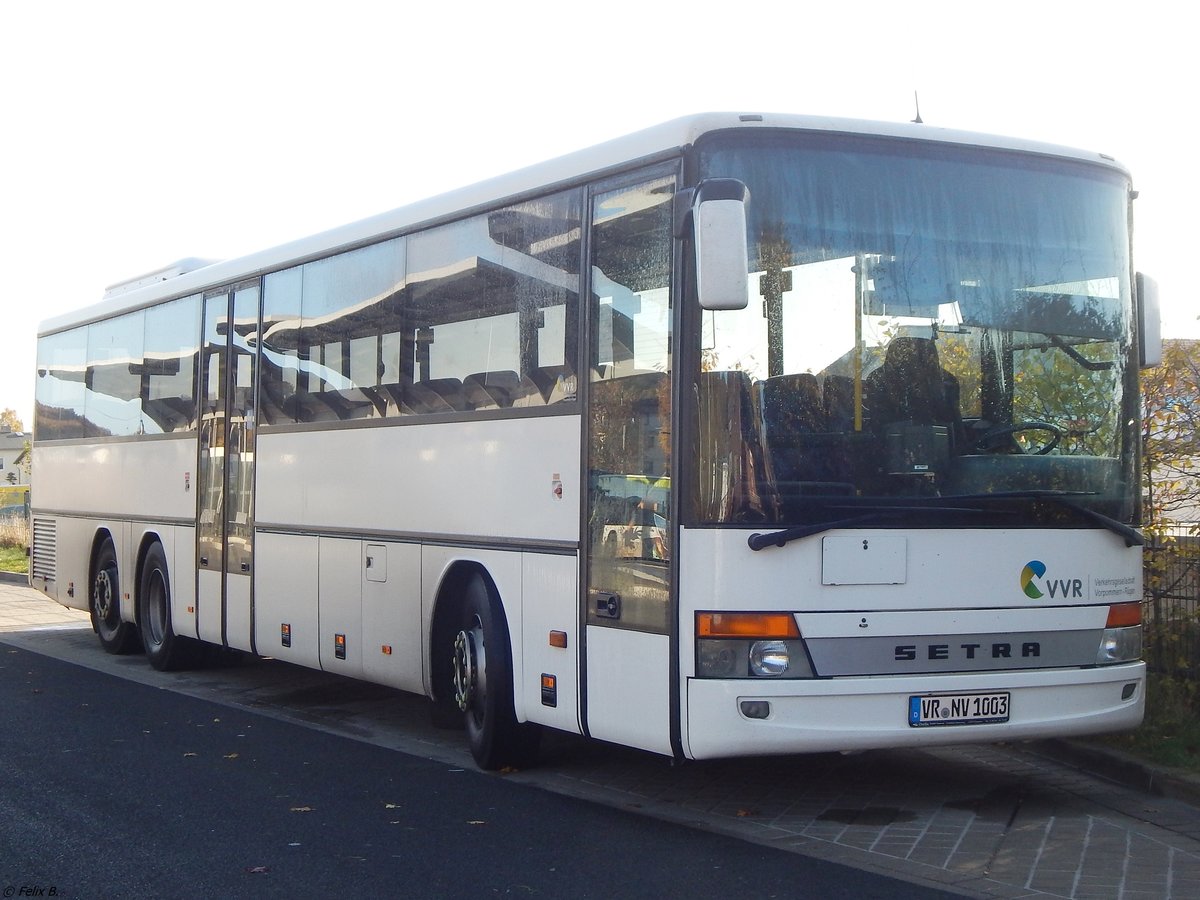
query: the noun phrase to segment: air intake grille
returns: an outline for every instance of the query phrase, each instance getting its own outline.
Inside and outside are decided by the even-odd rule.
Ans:
[[[57,560],[57,533],[56,520],[52,518],[42,518],[34,517],[33,522],[33,533],[31,567],[31,574],[34,579],[56,580]]]

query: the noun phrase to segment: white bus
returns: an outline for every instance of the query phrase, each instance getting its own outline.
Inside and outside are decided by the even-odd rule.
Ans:
[[[100,304],[42,323],[37,358],[31,583],[62,604],[90,611],[102,647],[115,654],[140,649],[161,670],[193,663],[202,644],[220,645],[427,695],[439,721],[460,721],[481,767],[528,763],[544,726],[684,759],[1021,739],[1132,728],[1143,716],[1137,366],[1153,360],[1155,297],[1131,269],[1129,173],[1102,155],[932,128],[789,116],[711,114],[682,120],[241,260],[177,266],[111,289]]]

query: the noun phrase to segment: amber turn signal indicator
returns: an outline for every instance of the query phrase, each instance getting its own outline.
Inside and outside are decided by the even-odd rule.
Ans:
[[[697,636],[715,638],[800,638],[800,633],[793,616],[788,613],[713,613],[697,613]]]
[[[1141,625],[1141,603],[1129,603],[1110,605],[1106,626],[1109,628]]]

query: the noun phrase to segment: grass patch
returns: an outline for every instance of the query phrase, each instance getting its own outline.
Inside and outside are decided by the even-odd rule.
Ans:
[[[1141,727],[1131,732],[1103,737],[1099,741],[1143,760],[1200,776],[1200,686],[1192,680],[1153,673],[1149,673],[1147,684],[1147,702],[1145,719]]]
[[[29,530],[27,522],[23,519],[0,521],[0,571],[27,573],[28,569],[28,558],[26,550],[29,544]]]
[[[18,547],[0,547],[0,571],[19,573],[28,573],[28,560],[24,548]]]

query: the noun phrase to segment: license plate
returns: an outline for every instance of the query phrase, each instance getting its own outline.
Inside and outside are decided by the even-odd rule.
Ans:
[[[909,696],[909,724],[913,727],[999,723],[1008,721],[1010,696],[1008,692],[992,693],[974,693]]]

